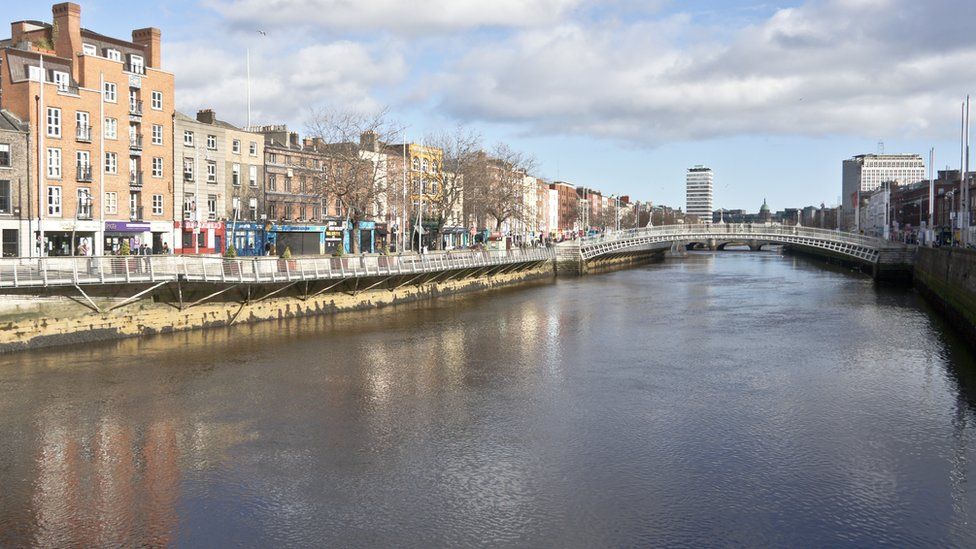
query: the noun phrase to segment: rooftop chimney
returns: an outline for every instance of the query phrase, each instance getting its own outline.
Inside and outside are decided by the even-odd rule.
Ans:
[[[289,145],[293,147],[300,148],[300,143],[299,136],[297,132],[289,132]]]
[[[215,112],[211,109],[199,110],[196,116],[198,122],[204,123],[212,125],[216,123]]]
[[[74,57],[83,50],[80,27],[81,9],[79,5],[71,2],[57,4],[52,7],[53,21],[52,38],[55,48],[55,53],[60,57],[72,60],[72,76],[75,81],[79,80],[79,68]]]
[[[143,47],[145,55],[145,66],[158,69],[161,68],[161,47],[160,43],[161,37],[161,32],[158,28],[150,27],[132,31],[132,42]]]

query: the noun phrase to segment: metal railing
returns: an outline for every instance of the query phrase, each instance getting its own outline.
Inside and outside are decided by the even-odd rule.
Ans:
[[[130,213],[130,221],[143,221],[144,210],[143,206],[136,206]]]
[[[523,250],[479,251],[469,250],[427,254],[337,256],[303,256],[287,259],[273,257],[225,258],[214,256],[167,255],[135,256],[0,258],[0,288],[23,288],[57,286],[115,284],[138,284],[177,281],[240,284],[258,284],[351,278],[395,276],[454,271],[549,261],[555,257],[552,248],[533,248]]]
[[[78,164],[76,172],[77,172],[76,181],[81,182],[92,182],[92,166],[84,164]]]
[[[130,187],[143,187],[143,171],[138,171],[136,172],[130,172],[130,177],[129,179]]]
[[[78,125],[76,128],[76,141],[90,143],[92,139],[91,130],[91,125]]]
[[[130,143],[129,148],[135,150],[142,150],[143,146],[142,135],[130,135],[129,141]]]
[[[134,115],[141,116],[143,112],[143,100],[129,100],[129,114]]]

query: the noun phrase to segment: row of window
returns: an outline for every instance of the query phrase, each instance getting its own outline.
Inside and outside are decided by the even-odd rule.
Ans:
[[[63,176],[62,163],[62,151],[58,148],[47,148],[47,178],[59,179]],[[110,174],[118,174],[118,154],[114,152],[106,152],[104,159],[105,173]],[[90,151],[76,151],[76,166],[81,170],[88,170],[91,166]],[[163,177],[163,158],[154,156],[151,160],[152,176],[159,178]],[[131,157],[130,162],[130,173],[139,173],[139,158]]]
[[[62,113],[60,108],[48,107],[46,115],[46,136],[53,138],[62,138]],[[80,139],[91,140],[90,113],[83,111],[76,111],[76,136]],[[106,139],[118,139],[118,122],[117,118],[106,117],[103,124],[104,128],[103,134]],[[152,124],[151,129],[151,139],[153,145],[163,145],[163,126],[159,124]],[[135,138],[139,133],[139,124],[130,124],[129,129],[130,138]]]
[[[47,186],[47,215],[51,217],[61,217],[63,210],[63,195],[61,186]],[[77,188],[77,218],[90,218],[92,214],[92,205],[93,201],[91,190],[87,188]],[[104,202],[105,214],[118,214],[118,192],[106,192]],[[154,194],[151,198],[151,210],[153,216],[163,216],[163,194]],[[129,208],[133,214],[139,211],[141,198],[141,193],[133,192],[129,194],[130,199]],[[7,187],[7,201],[9,204],[9,181]],[[2,183],[0,182],[0,192],[4,191]],[[2,206],[2,199],[0,199],[0,206]]]
[[[183,209],[183,215],[184,219],[193,219],[196,209],[196,198],[194,194],[190,193],[184,194]],[[213,221],[217,219],[217,195],[211,194],[207,196],[207,219]],[[236,220],[241,218],[241,203],[239,197],[233,197],[232,202],[233,212],[233,216]],[[249,205],[250,219],[256,219],[257,209],[257,198],[249,198]]]
[[[320,219],[319,213],[321,208],[317,205],[297,204],[268,202],[266,207],[267,213],[269,219],[297,219],[302,221],[306,221],[316,219]]]
[[[194,132],[190,130],[184,130],[183,140],[184,146],[193,147],[195,142]],[[207,149],[216,151],[218,147],[216,135],[208,134],[206,137],[206,145]],[[232,143],[232,152],[236,154],[240,154],[241,144],[239,139],[234,139]],[[257,142],[253,141],[249,143],[249,154],[252,156],[257,156]]]

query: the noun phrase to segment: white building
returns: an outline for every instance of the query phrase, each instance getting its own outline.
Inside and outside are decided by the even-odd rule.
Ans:
[[[687,170],[686,177],[686,214],[696,215],[701,223],[711,223],[712,219],[713,189],[713,174],[712,169],[698,165]]]
[[[866,154],[856,156],[843,162],[842,198],[843,202],[841,226],[844,230],[854,230],[859,229],[855,212],[858,208],[858,200],[863,200],[866,193],[876,190],[885,182],[896,182],[900,185],[907,185],[925,180],[925,163],[919,154]]]

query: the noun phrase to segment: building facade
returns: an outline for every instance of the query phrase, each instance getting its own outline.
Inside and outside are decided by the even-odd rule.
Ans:
[[[892,182],[902,185],[912,184],[926,179],[924,162],[921,156],[916,154],[863,154],[843,161],[842,172],[842,196],[843,204],[841,225],[843,230],[858,230],[858,211],[862,204],[862,194],[877,190],[883,183]]]
[[[699,165],[686,170],[686,214],[697,216],[699,223],[710,223],[712,219],[713,189],[714,185],[712,169]]]
[[[225,244],[224,226],[221,221],[225,218],[226,204],[226,190],[227,138],[225,129],[217,124],[212,111],[200,111],[195,119],[177,111],[173,119],[175,141],[173,172],[181,174],[175,186],[175,202],[181,205],[180,214],[172,220],[176,240],[173,252],[181,254],[217,254],[223,252]]]
[[[34,220],[28,214],[31,201],[31,183],[28,160],[29,152],[29,127],[13,114],[4,110],[0,112],[0,254],[4,257],[30,256],[34,254],[29,240],[34,227]]]
[[[37,220],[31,245],[44,255],[101,254],[148,246],[157,252],[171,239],[173,210],[172,153],[173,75],[161,69],[160,30],[151,28],[133,30],[131,40],[112,38],[81,28],[81,7],[71,2],[52,6],[53,24],[36,21],[12,22],[10,39],[0,42],[2,107],[29,125],[31,139],[29,173],[34,197],[24,213]]]

